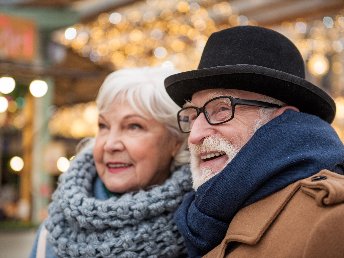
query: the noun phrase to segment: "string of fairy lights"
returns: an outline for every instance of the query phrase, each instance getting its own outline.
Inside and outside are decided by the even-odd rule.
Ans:
[[[55,34],[55,40],[71,48],[79,54],[88,58],[97,63],[108,65],[114,69],[135,66],[156,65],[165,62],[172,62],[177,68],[184,70],[193,68],[199,60],[199,56],[210,34],[222,27],[232,26],[248,23],[248,18],[234,14],[228,1],[221,2],[212,0],[204,1],[169,1],[147,0],[136,3],[127,7],[123,7],[111,13],[102,13],[93,22],[82,24],[77,24]]]

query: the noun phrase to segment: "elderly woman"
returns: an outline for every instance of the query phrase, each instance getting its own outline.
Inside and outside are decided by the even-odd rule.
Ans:
[[[86,144],[73,161],[69,170],[60,177],[58,187],[54,194],[49,209],[49,216],[39,229],[31,257],[183,257],[186,253],[183,240],[173,221],[173,215],[181,201],[184,194],[191,190],[190,173],[186,164],[189,160],[188,153],[185,149],[185,136],[179,132],[175,114],[179,107],[168,97],[163,84],[164,78],[176,71],[163,67],[145,68],[126,69],[114,72],[106,78],[101,87],[96,101],[99,112],[98,117],[98,132],[95,139]]]

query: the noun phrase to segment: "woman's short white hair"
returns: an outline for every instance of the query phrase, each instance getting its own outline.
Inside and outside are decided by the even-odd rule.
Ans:
[[[171,75],[179,72],[170,66],[159,66],[157,67],[151,67],[129,68],[124,69],[113,72],[107,76],[100,88],[96,99],[97,109],[101,112],[107,109],[115,101],[119,103],[127,101],[135,111],[144,116],[151,117],[160,123],[165,124],[167,128],[171,133],[182,145],[175,157],[172,166],[173,167],[185,164],[189,162],[189,153],[186,149],[186,135],[180,132],[177,121],[177,113],[180,108],[169,96],[165,90],[164,79]]]

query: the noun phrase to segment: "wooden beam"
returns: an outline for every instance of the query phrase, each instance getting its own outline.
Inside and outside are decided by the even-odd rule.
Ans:
[[[33,7],[5,7],[1,9],[2,13],[14,16],[18,16],[24,18],[30,19],[34,21],[38,27],[39,30],[48,31],[53,31],[65,27],[70,26],[80,21],[80,17],[78,12],[70,9],[64,8],[55,8]]]
[[[8,74],[8,75],[28,77],[31,78],[39,76],[48,76],[64,78],[91,78],[100,76],[107,72],[107,69],[101,70],[89,70],[73,69],[61,67],[46,67],[28,64],[21,64],[12,62],[8,62],[0,61],[0,75]]]

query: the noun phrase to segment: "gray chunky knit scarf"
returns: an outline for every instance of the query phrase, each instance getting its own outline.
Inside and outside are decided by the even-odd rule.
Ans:
[[[53,196],[53,200],[49,207],[49,216],[45,224],[48,231],[48,241],[54,248],[56,254],[60,257],[181,257],[186,253],[184,242],[173,221],[173,214],[181,202],[183,195],[191,190],[190,173],[186,166],[180,168],[172,173],[171,177],[162,185],[154,186],[149,189],[117,195],[105,200],[96,199],[93,194],[95,178],[97,178],[92,152],[88,150],[79,154],[73,161],[69,170],[59,178],[59,185]]]

